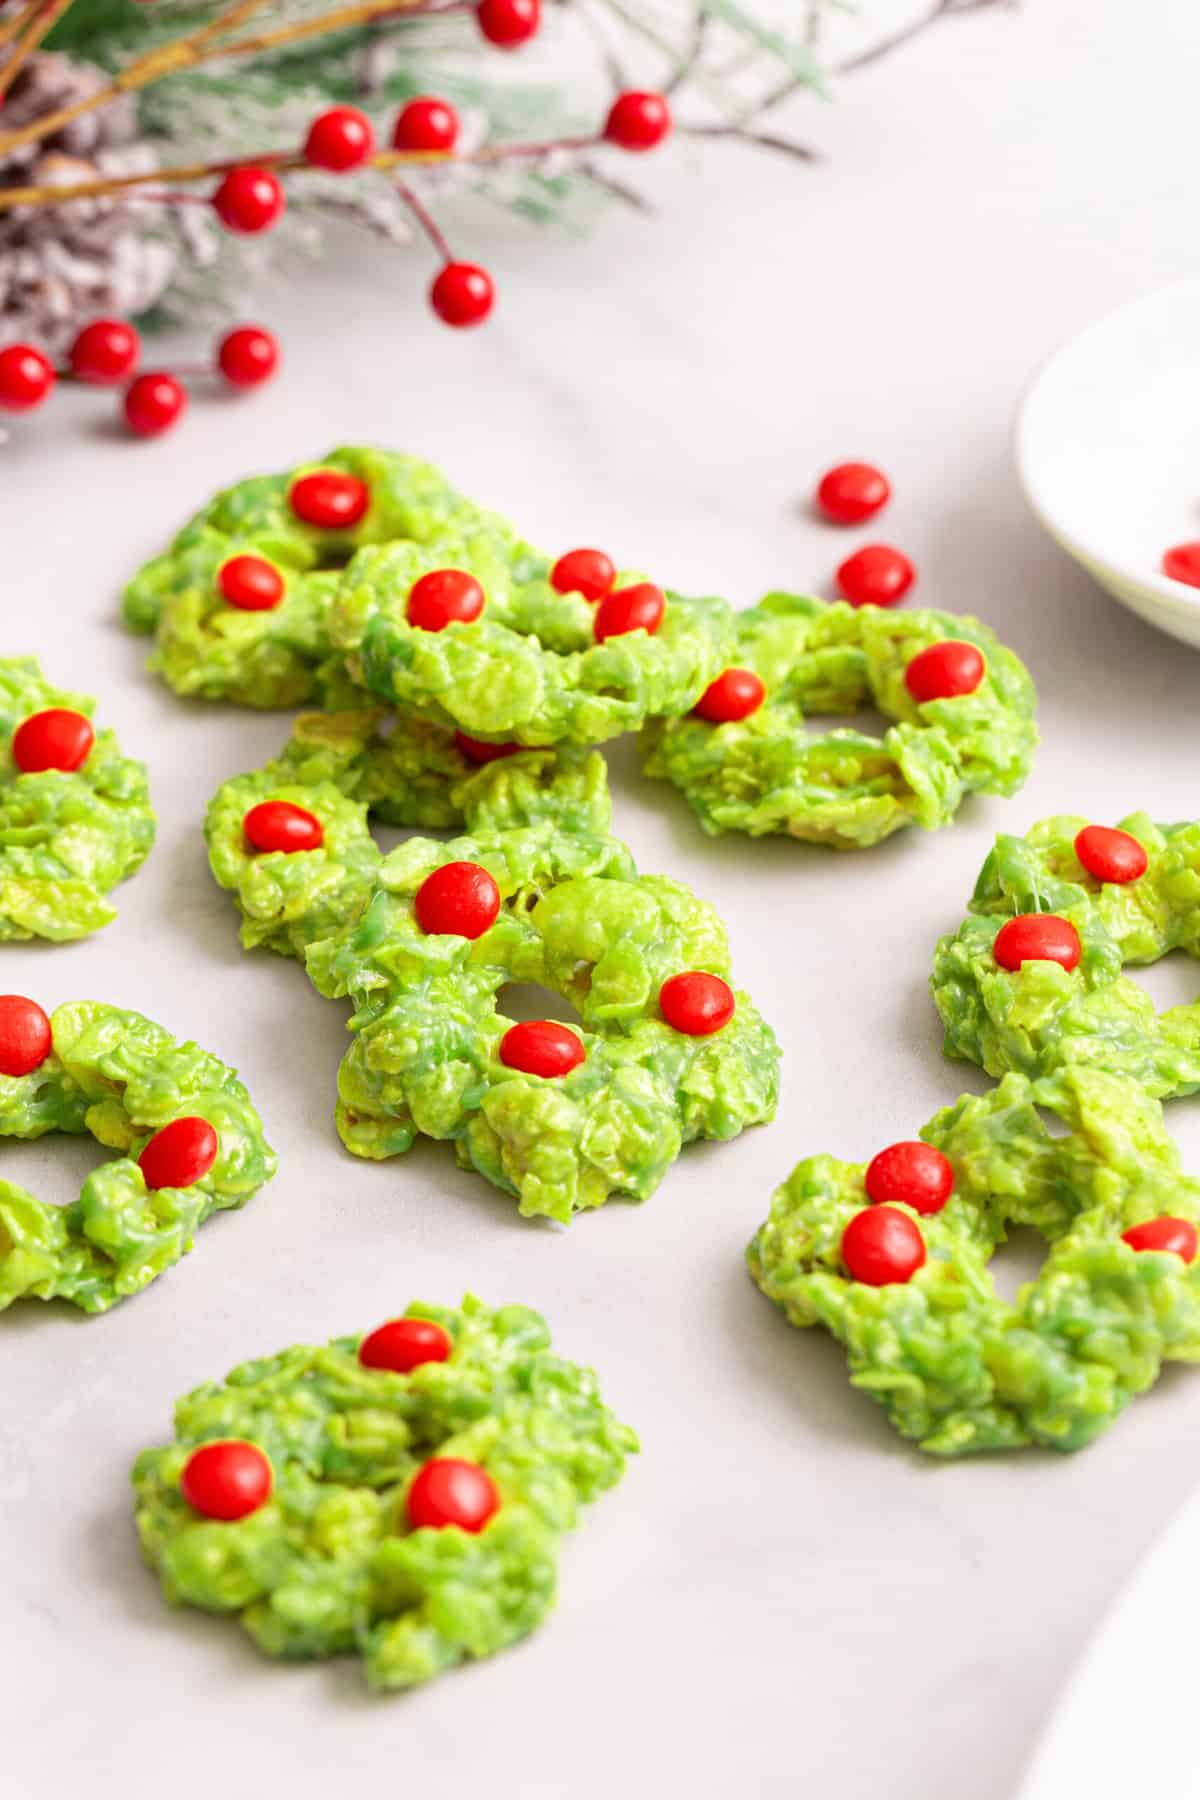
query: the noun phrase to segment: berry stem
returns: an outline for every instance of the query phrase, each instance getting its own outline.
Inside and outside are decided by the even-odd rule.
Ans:
[[[453,254],[445,237],[429,210],[410,187],[402,181],[395,181],[395,190],[435,248],[444,263],[454,262]]]

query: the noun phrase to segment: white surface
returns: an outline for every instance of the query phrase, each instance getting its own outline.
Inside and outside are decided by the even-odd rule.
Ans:
[[[1052,536],[1120,600],[1140,616],[1188,644],[1200,644],[1200,589],[1166,577],[1160,565],[1166,548],[1197,538],[1200,516],[1200,281],[1187,281],[1142,297],[1087,328],[1054,356],[1032,386],[1022,405],[1016,435],[1018,474],[1029,502]]]
[[[1091,1451],[931,1467],[897,1441],[824,1337],[792,1331],[743,1275],[740,1253],[790,1163],[816,1148],[865,1157],[979,1079],[942,1059],[926,982],[934,937],[957,922],[991,835],[1065,807],[1111,819],[1141,804],[1167,818],[1195,815],[1200,661],[1113,606],[1046,537],[1021,503],[1009,454],[1015,400],[1031,373],[1064,338],[1124,299],[1192,272],[1195,16],[1171,0],[1147,0],[1134,24],[1118,0],[1045,0],[1037,8],[957,19],[790,121],[827,153],[814,171],[730,151],[688,168],[648,160],[638,172],[669,203],[655,222],[616,214],[584,245],[463,221],[456,241],[494,263],[503,308],[485,333],[456,337],[425,320],[423,261],[375,250],[254,305],[285,332],[289,367],[274,389],[242,404],[199,403],[173,439],[142,447],[106,435],[107,401],[74,396],[30,425],[0,461],[5,648],[38,650],[56,677],[100,690],[128,745],[152,763],[161,841],[106,937],[71,949],[4,952],[4,984],[46,1000],[93,994],[142,1008],[241,1066],[283,1156],[280,1176],[245,1213],[212,1223],[183,1267],[108,1318],[84,1322],[25,1305],[2,1320],[0,1739],[5,1796],[142,1796],[303,1799],[405,1791],[427,1800],[607,1800],[614,1794],[845,1800],[1007,1800],[1061,1683],[1122,1578],[1200,1475],[1200,1374],[1174,1371]],[[233,911],[206,876],[198,822],[219,777],[264,761],[285,734],[283,719],[180,704],[148,677],[113,616],[118,583],[218,483],[356,436],[423,450],[549,545],[595,539],[678,583],[751,600],[770,584],[820,584],[854,541],[810,521],[803,497],[830,460],[869,455],[893,474],[897,498],[877,527],[919,563],[917,600],[977,610],[1029,659],[1042,689],[1045,750],[1021,797],[969,806],[953,829],[840,860],[789,844],[704,840],[671,790],[641,781],[626,747],[614,753],[618,825],[644,864],[694,883],[730,920],[739,976],[777,1023],[786,1055],[779,1121],[731,1145],[690,1152],[644,1209],[612,1206],[563,1235],[528,1224],[435,1146],[378,1169],[341,1155],[329,1119],[341,1017],[286,963],[240,955]],[[621,1488],[597,1504],[567,1553],[558,1617],[526,1647],[404,1700],[368,1701],[353,1663],[297,1671],[260,1662],[231,1625],[167,1612],[136,1558],[125,1481],[135,1451],[164,1437],[174,1396],[247,1355],[376,1321],[413,1295],[456,1295],[467,1287],[543,1307],[564,1350],[595,1362],[610,1401],[642,1431],[646,1450]],[[3,1170],[66,1197],[79,1173],[68,1146],[4,1150]],[[1170,1112],[1193,1168],[1200,1166],[1194,1107]]]

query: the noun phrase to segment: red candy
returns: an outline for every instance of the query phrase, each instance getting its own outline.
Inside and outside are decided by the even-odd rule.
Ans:
[[[494,307],[495,289],[491,275],[479,265],[462,262],[451,262],[444,265],[431,285],[429,296],[433,309],[443,322],[455,328],[466,328],[480,323],[488,317]]]
[[[397,150],[412,152],[450,152],[457,141],[461,122],[455,109],[448,101],[432,96],[418,96],[407,102],[400,111],[394,124],[392,142]]]
[[[563,1077],[585,1061],[586,1051],[577,1034],[561,1023],[551,1020],[519,1022],[509,1028],[500,1041],[499,1058],[504,1065],[515,1070],[547,1078]]]
[[[227,229],[243,235],[257,234],[273,226],[284,211],[286,202],[282,186],[272,171],[259,167],[244,166],[228,171],[212,196],[213,208]]]
[[[564,553],[555,563],[550,574],[550,585],[561,594],[577,592],[587,601],[594,602],[603,599],[612,589],[616,574],[612,561],[604,552],[589,548],[579,548]]]
[[[414,1478],[408,1492],[406,1505],[409,1521],[414,1529],[454,1526],[471,1533],[479,1533],[500,1508],[500,1496],[492,1479],[478,1464],[458,1458],[437,1458],[425,1463]]]
[[[841,1254],[849,1274],[857,1281],[875,1287],[908,1282],[926,1260],[926,1248],[920,1228],[907,1215],[891,1205],[877,1205],[859,1212],[848,1223],[842,1235]]]
[[[920,705],[936,700],[959,697],[971,694],[980,686],[986,672],[986,664],[982,653],[972,644],[959,640],[943,640],[929,646],[912,658],[905,671],[906,687]]]
[[[869,1200],[877,1204],[895,1203],[907,1205],[924,1216],[941,1212],[953,1191],[954,1177],[952,1166],[946,1157],[934,1147],[918,1139],[893,1144],[877,1153],[868,1165],[865,1174],[865,1188]]]
[[[78,378],[93,384],[104,385],[120,382],[132,375],[140,356],[140,339],[134,327],[119,319],[98,319],[83,328],[72,343],[69,353],[70,368]]]
[[[373,154],[375,147],[374,129],[368,117],[358,109],[351,106],[335,106],[324,111],[315,118],[309,128],[303,149],[305,160],[312,165],[337,174],[359,166]]]
[[[7,994],[0,997],[0,1076],[22,1077],[37,1069],[50,1055],[53,1047],[51,1023],[45,1011],[33,1000],[21,995]]]
[[[67,708],[49,708],[32,715],[22,722],[13,737],[12,752],[15,765],[22,773],[75,772],[85,763],[94,745],[95,733],[89,719],[81,713]]]
[[[665,97],[658,92],[628,91],[617,96],[608,113],[603,134],[606,140],[629,152],[646,152],[658,146],[670,133],[672,121],[669,105]]]
[[[598,604],[594,620],[594,634],[597,642],[604,642],[608,637],[623,635],[641,629],[652,635],[658,630],[665,612],[665,594],[654,583],[644,582],[608,593]]]
[[[196,1116],[185,1116],[174,1120],[156,1132],[147,1143],[139,1158],[139,1165],[147,1187],[153,1190],[168,1188],[186,1188],[203,1178],[215,1163],[219,1148],[217,1133],[207,1120]]]
[[[726,670],[711,683],[693,709],[696,715],[710,722],[719,723],[740,721],[751,715],[761,707],[765,698],[765,686],[757,674],[747,669],[731,668]]]
[[[454,740],[457,748],[470,761],[479,765],[484,765],[515,754],[524,747],[517,743],[504,743],[498,744],[476,739],[460,731],[456,731]]]
[[[837,588],[843,597],[855,606],[873,605],[887,607],[897,604],[913,585],[916,577],[915,566],[902,552],[886,545],[868,545],[860,548],[840,564],[836,572]]]
[[[1175,1253],[1188,1265],[1196,1258],[1199,1241],[1195,1224],[1181,1217],[1163,1216],[1129,1228],[1121,1234],[1123,1240],[1136,1251],[1155,1251]]]
[[[149,438],[160,435],[172,427],[185,411],[188,403],[188,394],[182,383],[168,372],[153,371],[139,376],[130,383],[123,396],[122,405],[126,422],[135,435]]]
[[[862,462],[848,462],[833,467],[823,476],[816,490],[816,503],[824,516],[836,524],[853,525],[861,523],[879,511],[890,498],[891,488],[886,476],[877,468]]]
[[[369,1368],[406,1374],[426,1363],[447,1361],[453,1352],[452,1340],[443,1327],[432,1321],[416,1318],[404,1317],[388,1321],[363,1338],[359,1348],[358,1357],[361,1364]]]
[[[368,509],[370,497],[366,483],[354,476],[337,470],[321,469],[300,477],[291,486],[289,497],[292,512],[303,522],[325,529],[346,529],[361,521]]]
[[[728,984],[719,976],[697,971],[688,971],[673,976],[663,983],[659,992],[659,1006],[663,1017],[672,1028],[689,1036],[708,1036],[722,1029],[734,1016],[736,1005],[734,994]]]
[[[480,0],[475,12],[480,31],[494,45],[503,49],[515,49],[535,35],[540,25],[540,0]]]
[[[1059,964],[1067,971],[1073,970],[1080,961],[1081,945],[1077,930],[1071,922],[1055,914],[1019,914],[1002,925],[994,943],[993,951],[996,962],[1005,970],[1016,971],[1027,961],[1051,961]]]
[[[270,1498],[273,1482],[271,1465],[265,1454],[255,1445],[244,1440],[225,1440],[205,1443],[191,1453],[181,1472],[180,1491],[186,1502],[203,1517],[226,1522],[236,1521],[258,1511]]]
[[[240,554],[229,559],[218,569],[217,580],[218,590],[227,603],[241,611],[271,611],[281,603],[285,590],[283,578],[275,566],[263,558],[250,554]]]
[[[441,631],[453,622],[470,623],[479,618],[484,609],[485,595],[481,584],[468,573],[455,569],[442,569],[427,573],[415,582],[409,593],[406,615],[409,623],[417,628],[432,632]]]
[[[422,930],[431,935],[458,935],[474,941],[496,921],[500,907],[500,895],[495,881],[486,869],[474,862],[456,861],[444,865],[429,875],[417,890],[414,903],[417,920]]]
[[[1172,579],[1188,585],[1200,587],[1200,542],[1190,541],[1173,547],[1165,551],[1162,562],[1163,572]]]
[[[276,800],[260,803],[248,810],[243,819],[244,835],[251,848],[260,853],[280,852],[289,854],[320,849],[325,841],[323,827],[318,817],[306,809],[289,802]]]
[[[1083,868],[1099,881],[1112,884],[1126,884],[1137,880],[1144,874],[1148,865],[1147,852],[1140,842],[1130,834],[1115,828],[1090,825],[1079,831],[1074,841],[1075,852]]]

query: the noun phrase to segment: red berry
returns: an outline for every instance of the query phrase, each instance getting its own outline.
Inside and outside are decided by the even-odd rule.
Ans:
[[[24,996],[8,994],[0,997],[0,1075],[12,1077],[25,1076],[39,1067],[50,1055],[53,1047],[51,1025],[48,1016],[36,1002]]]
[[[914,584],[916,573],[914,565],[903,553],[889,546],[875,544],[863,546],[841,563],[835,574],[839,593],[854,606],[890,606],[897,604]]]
[[[109,384],[121,382],[131,376],[138,363],[141,347],[139,335],[133,326],[119,319],[99,319],[84,327],[76,337],[69,351],[69,362],[74,373],[82,380],[97,384]]]
[[[422,95],[408,101],[398,113],[393,129],[392,142],[397,150],[413,152],[447,152],[453,149],[459,137],[460,121],[458,113],[450,103],[438,97]]]
[[[644,152],[657,147],[670,133],[672,122],[670,108],[665,97],[657,92],[629,91],[618,95],[608,113],[603,133],[605,139],[627,151]]]
[[[374,129],[368,117],[356,107],[342,105],[329,108],[315,117],[309,128],[303,148],[304,159],[310,164],[328,171],[340,173],[359,166],[373,154],[375,147]]]
[[[51,364],[41,351],[28,344],[15,344],[0,350],[0,409],[19,412],[29,411],[42,404],[54,387],[56,376]]]
[[[1141,843],[1132,835],[1121,830],[1090,824],[1079,832],[1074,841],[1075,852],[1083,868],[1099,881],[1114,884],[1125,884],[1138,880],[1145,872],[1148,865],[1147,852]]]
[[[319,849],[324,843],[324,829],[318,817],[307,809],[286,801],[274,800],[260,803],[248,810],[243,819],[243,829],[246,840],[254,851],[265,853],[276,852],[291,854]]]
[[[564,553],[554,564],[549,577],[551,586],[560,594],[578,593],[587,601],[594,602],[603,599],[612,589],[616,574],[612,560],[603,552],[595,549],[579,548]]]
[[[659,587],[648,581],[608,593],[598,605],[594,620],[594,635],[598,643],[610,637],[623,635],[641,629],[650,634],[657,632],[665,612],[665,595]]]
[[[259,1510],[270,1498],[273,1482],[271,1464],[262,1450],[245,1440],[222,1440],[203,1444],[191,1453],[180,1474],[180,1492],[187,1503],[204,1517],[227,1522],[239,1520]]]
[[[278,366],[280,354],[278,340],[268,331],[258,326],[241,326],[229,332],[219,343],[217,357],[219,371],[232,386],[251,389],[271,378]]]
[[[980,685],[986,672],[986,664],[982,653],[972,644],[959,640],[943,640],[930,645],[915,655],[908,664],[905,673],[905,683],[913,697],[919,704],[972,694]]]
[[[1200,542],[1192,541],[1174,546],[1165,552],[1162,561],[1163,572],[1170,578],[1188,585],[1200,587]]]
[[[875,1287],[908,1282],[926,1260],[925,1241],[919,1228],[909,1216],[889,1204],[870,1207],[856,1214],[847,1225],[841,1238],[841,1255],[850,1276],[856,1281]]]
[[[479,618],[485,606],[485,591],[476,579],[464,571],[453,569],[444,569],[430,572],[418,579],[410,590],[406,612],[407,621],[416,628],[432,632],[441,631],[453,622],[470,623]]]
[[[424,1464],[412,1481],[406,1503],[408,1518],[414,1529],[454,1526],[471,1533],[479,1533],[500,1508],[500,1496],[490,1476],[478,1464],[458,1458],[435,1458]]]
[[[1057,963],[1070,972],[1080,962],[1081,944],[1077,930],[1071,922],[1055,914],[1034,913],[1015,916],[1002,926],[994,942],[993,953],[998,966],[1010,971],[1018,971],[1026,961],[1048,961]]]
[[[217,590],[228,604],[240,610],[256,612],[274,610],[284,598],[285,585],[279,570],[266,559],[250,554],[240,554],[229,559],[220,566],[217,575]]]
[[[95,734],[90,720],[82,713],[66,708],[50,708],[30,716],[17,728],[12,741],[13,760],[21,773],[74,772],[87,760],[95,741]]]
[[[537,33],[540,23],[540,0],[480,0],[476,10],[477,21],[482,34],[493,44],[503,49],[513,49],[528,41]]]
[[[157,436],[171,427],[185,410],[188,398],[186,390],[176,378],[166,372],[150,372],[137,377],[126,389],[123,398],[123,409],[127,424],[136,435],[147,437]]]
[[[688,971],[673,976],[663,983],[659,992],[659,1006],[663,1017],[673,1029],[691,1036],[708,1036],[722,1029],[734,1016],[736,1004],[733,992],[727,983],[719,976],[697,971]]]
[[[447,1361],[451,1357],[453,1346],[452,1339],[442,1326],[432,1321],[417,1318],[403,1317],[388,1321],[363,1338],[358,1351],[358,1360],[365,1367],[405,1374],[426,1363]]]
[[[463,262],[446,263],[432,283],[429,297],[433,309],[444,322],[456,328],[469,327],[482,322],[492,312],[495,296],[494,284],[489,273],[480,266]]]
[[[761,707],[765,698],[765,686],[757,674],[748,669],[732,668],[726,670],[711,683],[693,709],[698,716],[712,723],[736,722],[747,718]]]
[[[816,490],[816,503],[821,512],[831,521],[843,525],[859,524],[881,510],[891,496],[891,489],[887,477],[874,466],[861,462],[848,462],[831,467],[823,476]]]
[[[1190,1264],[1197,1256],[1198,1242],[1197,1229],[1193,1223],[1181,1217],[1163,1216],[1131,1227],[1121,1234],[1123,1241],[1137,1251],[1153,1251],[1172,1252]]]
[[[577,1034],[564,1025],[552,1020],[540,1020],[517,1023],[509,1028],[499,1043],[499,1059],[505,1066],[521,1072],[548,1078],[565,1076],[586,1060],[586,1049]]]
[[[290,488],[289,499],[293,514],[303,522],[325,529],[346,529],[360,522],[368,510],[370,496],[367,484],[355,476],[337,470],[319,469],[298,478]]]
[[[499,759],[513,755],[523,748],[519,743],[507,743],[495,744],[476,739],[458,730],[455,734],[455,744],[460,752],[468,761],[480,765],[485,765]]]
[[[216,1161],[219,1145],[217,1133],[206,1119],[196,1116],[186,1116],[175,1119],[155,1133],[146,1144],[138,1160],[146,1186],[152,1190],[189,1187],[206,1175]]]
[[[243,235],[257,234],[273,226],[285,210],[285,196],[280,182],[271,171],[260,167],[243,166],[228,171],[212,196],[212,205],[222,223],[230,230]]]
[[[924,1215],[935,1214],[945,1206],[954,1188],[954,1172],[948,1159],[936,1148],[918,1139],[893,1144],[877,1153],[865,1170],[865,1186],[868,1199],[874,1203],[901,1203]]]
[[[501,908],[498,886],[488,871],[479,864],[463,861],[456,861],[444,865],[429,875],[417,890],[414,903],[417,920],[422,930],[429,935],[457,935],[471,940],[478,939],[495,921]]]

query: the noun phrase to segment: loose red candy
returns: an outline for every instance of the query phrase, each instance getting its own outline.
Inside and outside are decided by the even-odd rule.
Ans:
[[[139,1156],[139,1165],[147,1187],[153,1190],[168,1188],[187,1188],[203,1178],[215,1163],[219,1148],[218,1134],[207,1120],[194,1116],[185,1116],[171,1121],[152,1136]]]
[[[74,772],[84,765],[93,747],[96,734],[87,716],[72,709],[50,708],[31,715],[18,727],[12,742],[12,755],[17,768],[23,773]]]
[[[1195,1260],[1200,1240],[1194,1223],[1180,1217],[1162,1216],[1129,1228],[1121,1234],[1124,1241],[1136,1251],[1158,1251],[1175,1253],[1188,1265]]]
[[[1096,879],[1109,884],[1126,884],[1139,879],[1146,871],[1148,859],[1144,846],[1130,834],[1115,828],[1090,825],[1079,831],[1074,841],[1075,852],[1083,868]]]
[[[554,564],[550,574],[550,585],[561,594],[577,592],[587,601],[594,602],[603,599],[612,589],[616,574],[614,564],[604,552],[589,548],[579,548],[564,553]]]
[[[470,623],[477,619],[484,610],[485,596],[483,588],[473,576],[458,569],[443,569],[430,572],[419,578],[410,590],[406,614],[409,623],[417,628],[433,632],[441,631],[453,622]]]
[[[996,962],[1005,970],[1016,971],[1027,961],[1048,961],[1058,963],[1066,970],[1073,970],[1080,962],[1081,944],[1077,930],[1071,922],[1056,914],[1019,914],[1002,925],[994,943],[993,952]]]
[[[865,1174],[865,1187],[868,1198],[874,1203],[904,1204],[923,1215],[931,1215],[941,1211],[953,1191],[954,1173],[949,1160],[936,1148],[919,1140],[900,1141],[878,1152],[868,1165]]]
[[[198,1513],[207,1518],[227,1522],[239,1520],[259,1510],[270,1498],[273,1482],[271,1464],[262,1450],[245,1440],[224,1440],[205,1443],[191,1453],[180,1473],[180,1491],[185,1501]]]
[[[431,935],[458,935],[474,941],[496,921],[500,907],[499,889],[490,873],[480,865],[464,861],[455,861],[444,865],[429,875],[417,890],[414,903],[417,920],[422,930]]]
[[[516,754],[522,747],[519,743],[506,743],[496,744],[473,738],[460,731],[456,731],[454,740],[457,748],[470,761],[480,766]]]
[[[479,1533],[500,1508],[500,1496],[492,1478],[478,1464],[458,1458],[438,1458],[425,1463],[414,1478],[408,1492],[406,1506],[409,1521],[414,1529],[454,1526],[471,1533]]]
[[[408,1317],[388,1321],[363,1338],[359,1348],[358,1357],[361,1364],[369,1368],[406,1374],[426,1363],[447,1361],[452,1353],[453,1345],[450,1336],[442,1326],[433,1321]]]
[[[853,461],[833,466],[822,478],[816,491],[817,506],[831,522],[846,525],[859,524],[878,512],[890,498],[891,488],[886,476],[872,465]]]
[[[843,597],[855,606],[873,605],[887,607],[897,604],[913,585],[916,577],[915,566],[903,553],[887,545],[865,545],[841,563],[836,572],[838,590]]]
[[[975,692],[983,681],[986,670],[985,658],[975,645],[959,640],[943,640],[927,647],[911,659],[905,671],[905,681],[910,694],[920,704],[942,699],[961,697]]]
[[[594,635],[598,643],[610,637],[624,635],[640,629],[650,634],[657,632],[665,612],[665,596],[661,588],[652,583],[644,582],[608,593],[600,602],[594,618]]]
[[[48,1059],[53,1047],[51,1023],[45,1011],[33,1000],[21,995],[7,994],[0,997],[0,1076],[22,1077],[32,1072]]]
[[[757,674],[747,669],[731,668],[726,670],[711,683],[693,709],[699,717],[714,723],[736,722],[745,719],[760,708],[765,698],[765,686]]]
[[[858,1282],[875,1287],[908,1282],[926,1260],[925,1242],[919,1227],[907,1215],[891,1205],[877,1205],[861,1211],[850,1220],[842,1235],[841,1254],[849,1274]]]
[[[1165,552],[1162,563],[1163,572],[1172,579],[1188,585],[1200,587],[1200,541],[1191,541],[1170,548]]]
[[[185,412],[188,402],[188,391],[172,374],[162,371],[153,371],[140,375],[128,385],[122,399],[122,407],[127,424],[135,435],[148,438],[160,435],[172,427]]]
[[[585,1061],[586,1051],[578,1035],[563,1024],[552,1020],[519,1022],[509,1028],[500,1041],[499,1056],[504,1066],[526,1073],[548,1078],[563,1077]]]
[[[360,522],[367,512],[370,496],[366,483],[354,476],[337,470],[321,469],[299,477],[292,485],[289,496],[290,504],[295,515],[304,522],[323,529],[346,529]]]
[[[228,604],[240,610],[251,611],[273,610],[282,602],[285,589],[283,578],[277,568],[267,560],[251,554],[240,554],[229,559],[219,567],[217,578],[218,591]]]
[[[245,838],[253,850],[264,853],[274,852],[291,853],[311,851],[322,847],[324,840],[323,826],[318,818],[308,810],[289,802],[276,800],[259,803],[245,814],[243,824]]]
[[[727,983],[718,976],[698,971],[688,971],[670,977],[659,990],[659,1008],[666,1022],[674,1029],[691,1036],[708,1036],[720,1030],[734,1017],[736,1004],[733,992]]]

